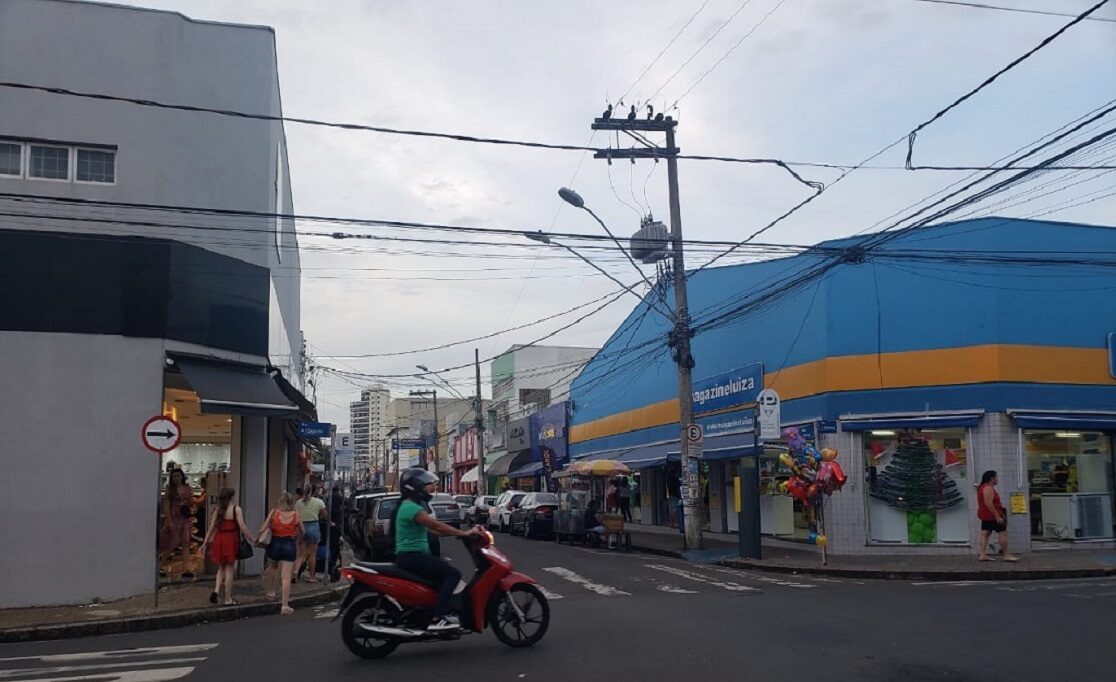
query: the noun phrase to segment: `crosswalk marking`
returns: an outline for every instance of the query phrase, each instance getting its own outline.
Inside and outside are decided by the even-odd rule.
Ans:
[[[558,576],[572,583],[579,585],[587,590],[594,592],[603,596],[632,596],[629,592],[623,591],[611,586],[595,583],[584,577],[563,567],[548,567],[543,570]]]
[[[543,595],[545,597],[550,601],[564,599],[563,595],[554,592],[548,589],[542,585],[536,583],[536,586]]]
[[[703,583],[722,588],[726,590],[742,592],[749,591],[758,591],[758,588],[738,584],[734,582],[722,581],[716,580],[698,573],[671,566],[659,564],[646,564],[645,567],[664,572],[694,581]]]
[[[187,677],[195,670],[196,665],[206,660],[206,653],[216,648],[218,643],[142,648],[0,658],[0,682],[150,682],[166,682]],[[21,667],[6,667],[13,664]]]
[[[327,610],[321,611],[315,614],[314,619],[331,619],[338,615],[340,609],[336,608]]]
[[[747,574],[749,579],[772,584],[799,589],[814,589],[816,586],[768,576],[763,576],[752,574]],[[718,568],[711,569],[723,574],[732,575],[738,577],[742,575],[740,572],[732,569]]]

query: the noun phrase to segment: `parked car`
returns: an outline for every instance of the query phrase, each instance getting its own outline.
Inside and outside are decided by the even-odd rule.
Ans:
[[[494,527],[501,532],[505,531],[510,525],[510,516],[512,512],[527,493],[523,491],[519,491],[510,490],[504,492],[498,497],[489,511],[488,525],[489,529]]]
[[[362,552],[365,557],[373,561],[387,561],[394,555],[395,549],[394,531],[392,524],[401,496],[397,493],[382,493],[367,496],[361,500],[363,508],[362,519]]]
[[[358,492],[350,497],[346,506],[343,532],[346,539],[356,552],[366,549],[364,535],[364,522],[368,514],[368,508],[378,495],[374,493]]]
[[[518,530],[526,537],[552,536],[554,531],[554,511],[558,509],[559,501],[557,495],[546,492],[533,492],[525,494],[509,515],[509,532],[514,535]]]
[[[489,511],[498,497],[486,495],[475,498],[473,504],[465,508],[465,526],[471,526],[479,524],[487,525]]]
[[[458,494],[454,495],[454,499],[466,509],[474,504],[475,496],[466,494]]]
[[[462,505],[455,500],[453,496],[447,493],[435,493],[429,504],[434,513],[436,520],[459,529],[462,525],[464,520],[464,509]]]

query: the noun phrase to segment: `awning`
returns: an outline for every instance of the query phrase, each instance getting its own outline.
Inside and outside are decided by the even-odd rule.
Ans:
[[[748,456],[754,456],[760,454],[763,450],[762,446],[757,446],[754,433],[740,433],[738,434],[727,434],[705,438],[703,443],[701,459],[705,461],[712,461],[742,458]],[[671,454],[680,454],[680,450],[677,442],[672,444],[674,448]]]
[[[283,377],[281,373],[276,373],[274,380],[284,395],[293,403],[298,407],[298,412],[297,417],[304,421],[313,422],[317,422],[317,414],[315,405],[308,400],[299,390]]]
[[[518,453],[510,453],[501,457],[494,462],[486,470],[486,476],[497,477],[506,476],[509,468]]]
[[[678,444],[676,440],[673,442],[643,446],[632,448],[623,454],[613,458],[633,469],[651,468],[661,466],[668,461],[680,461],[680,455],[676,452],[669,452],[673,449],[677,450]]]
[[[1057,430],[1075,429],[1088,430],[1116,431],[1116,414],[1086,413],[1010,413],[1018,427],[1030,429]]]
[[[271,417],[282,417],[295,416],[300,409],[284,395],[274,378],[263,369],[184,357],[174,356],[174,360],[193,390],[199,395],[201,413],[214,414],[238,414]]]
[[[510,479],[535,477],[543,470],[543,462],[533,462],[508,473],[507,476]]]
[[[464,474],[463,474],[460,480],[461,483],[474,483],[478,482],[478,467],[474,467]]]
[[[978,426],[983,413],[962,413],[960,414],[902,417],[883,417],[864,419],[841,420],[841,430],[847,432],[880,429],[940,428],[957,427],[961,428]]]

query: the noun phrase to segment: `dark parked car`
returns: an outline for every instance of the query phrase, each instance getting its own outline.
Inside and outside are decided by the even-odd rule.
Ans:
[[[510,515],[509,529],[511,534],[521,532],[526,537],[552,536],[554,531],[554,520],[553,515],[559,504],[558,498],[555,494],[543,492],[532,492],[525,495]]]
[[[362,518],[362,547],[364,556],[373,561],[386,561],[394,555],[395,543],[392,522],[401,497],[398,493],[382,493],[369,496],[362,500],[364,511]]]

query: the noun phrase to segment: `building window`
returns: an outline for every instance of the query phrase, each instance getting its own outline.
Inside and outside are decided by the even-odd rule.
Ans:
[[[4,142],[0,142],[0,175],[13,176],[18,177],[22,175],[22,145],[16,143]]]
[[[69,163],[70,149],[66,147],[48,146],[31,144],[29,148],[28,176],[32,178],[67,181],[70,179],[69,172]]]
[[[76,181],[83,182],[110,184],[115,183],[115,152],[111,151],[79,148],[76,151]]]
[[[976,512],[969,509],[966,490],[973,487],[967,479],[967,433],[965,429],[911,429],[907,430],[878,430],[865,432],[863,437],[867,503],[870,538],[873,542],[916,545],[925,544],[966,544],[969,540],[969,517]]]
[[[1109,434],[1095,431],[1027,431],[1023,433],[1028,475],[1031,533],[1038,540],[1075,540],[1113,537],[1113,450]]]

